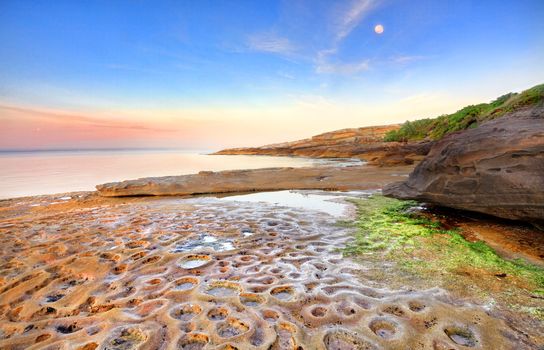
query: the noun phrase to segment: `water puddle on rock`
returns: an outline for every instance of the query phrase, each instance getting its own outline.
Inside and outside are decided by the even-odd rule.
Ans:
[[[247,194],[235,195],[219,198],[223,200],[273,204],[275,206],[298,208],[326,213],[332,216],[339,217],[346,215],[346,209],[348,204],[341,199],[348,197],[358,197],[367,196],[372,192],[368,191],[333,192],[317,191],[294,191],[287,190],[283,191],[261,192]]]
[[[443,290],[390,290],[379,281],[367,280],[366,266],[343,255],[341,250],[354,233],[336,222],[350,213],[343,197],[367,197],[367,192],[280,191],[217,198],[144,198],[125,201],[114,200],[98,207],[70,210],[57,205],[55,215],[38,218],[25,215],[4,219],[0,227],[4,260],[0,315],[0,348],[84,348],[111,349],[134,348],[157,349],[172,346],[182,349],[375,349],[444,349],[457,348],[500,349],[531,349],[516,343],[511,329],[482,309],[450,298]]]
[[[193,269],[201,267],[207,264],[211,261],[211,257],[204,255],[200,255],[196,256],[190,256],[184,259],[180,262],[179,266],[185,269]]]
[[[196,238],[191,238],[186,241],[175,246],[172,252],[175,253],[198,251],[209,249],[213,250],[218,252],[231,250],[235,249],[231,239],[220,239],[211,235],[205,234],[201,234]]]

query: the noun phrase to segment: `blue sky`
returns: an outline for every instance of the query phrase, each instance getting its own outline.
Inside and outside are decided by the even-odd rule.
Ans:
[[[333,129],[390,123],[451,112],[466,104],[486,101],[506,92],[523,90],[544,81],[544,1],[457,1],[333,0],[249,1],[3,1],[0,5],[0,117],[5,134],[0,148],[43,147],[149,146],[216,147],[283,141]],[[62,138],[70,129],[81,137]],[[381,35],[373,30],[379,23],[385,28]]]

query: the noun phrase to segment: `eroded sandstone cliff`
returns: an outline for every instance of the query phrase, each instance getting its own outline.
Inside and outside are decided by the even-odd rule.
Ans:
[[[344,129],[325,133],[301,140],[255,147],[225,149],[214,154],[224,155],[259,155],[282,156],[301,156],[319,158],[358,158],[366,161],[373,165],[385,166],[411,164],[421,159],[429,151],[431,142],[415,142],[411,143],[393,142],[383,142],[384,136],[390,131],[400,129],[400,124],[391,125]]]
[[[501,118],[487,122],[476,128],[448,135],[434,145],[428,155],[414,170],[407,181],[392,184],[384,187],[384,195],[404,199],[413,199],[430,202],[444,206],[480,212],[504,218],[532,221],[544,220],[544,105],[514,111]]]

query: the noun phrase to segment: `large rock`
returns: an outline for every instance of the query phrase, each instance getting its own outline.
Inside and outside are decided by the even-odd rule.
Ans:
[[[406,181],[385,186],[383,190],[384,195],[402,199],[414,199],[444,206],[484,213],[503,218],[530,221],[544,221],[544,105],[534,108],[521,110],[483,124],[477,128],[451,134],[434,144],[426,158],[417,166]]]
[[[218,193],[307,189],[338,190],[361,190],[381,188],[386,184],[395,181],[400,176],[406,176],[414,167],[407,166],[384,168],[369,166],[336,167],[275,168],[271,168],[248,170],[235,170],[215,172],[204,171],[197,174],[177,176],[155,177],[103,184],[96,186],[99,195],[106,197],[137,196],[142,195],[188,195]]]

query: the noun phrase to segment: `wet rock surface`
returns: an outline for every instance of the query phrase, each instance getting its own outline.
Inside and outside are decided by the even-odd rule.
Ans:
[[[338,251],[351,237],[349,229],[336,225],[336,218],[322,212],[256,203],[200,198],[187,199],[167,198],[103,199],[97,202],[60,204],[52,208],[32,207],[32,198],[0,211],[0,249],[2,260],[0,271],[0,349],[48,348],[63,349],[408,349],[531,349],[530,345],[518,342],[513,330],[502,320],[492,317],[483,309],[460,300],[453,300],[444,290],[391,290],[377,281],[362,278],[365,267],[344,257]],[[233,249],[218,250],[202,241],[202,235],[232,242]],[[184,245],[190,240],[201,240],[202,246]],[[182,263],[195,260],[205,263],[187,266]],[[193,250],[175,250],[182,245]]]
[[[530,221],[544,221],[544,106],[513,112],[512,114],[487,122],[476,128],[449,135],[434,145],[428,155],[414,170],[405,182],[387,185],[383,191],[384,195],[402,199],[415,199],[449,207],[479,212],[503,218]]]

